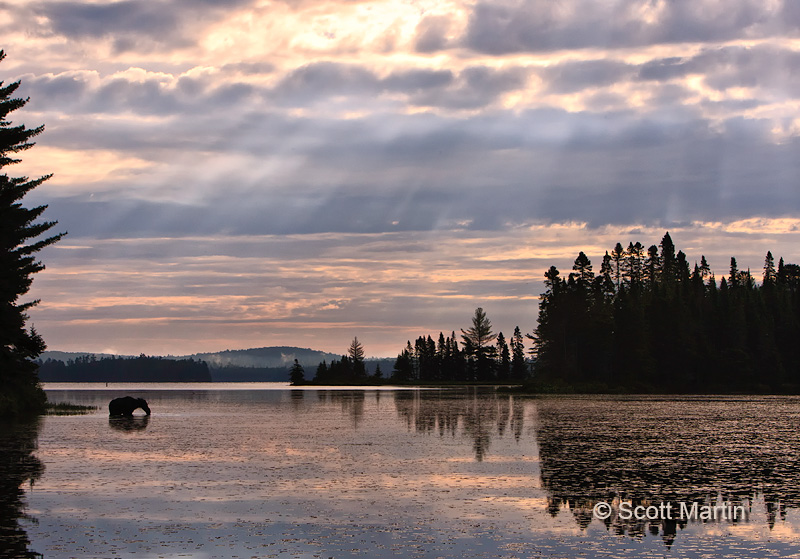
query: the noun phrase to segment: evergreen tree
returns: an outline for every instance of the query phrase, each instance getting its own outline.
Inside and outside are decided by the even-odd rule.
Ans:
[[[660,258],[661,268],[661,278],[664,283],[672,283],[675,279],[675,267],[676,261],[675,250],[675,246],[668,231],[666,232],[662,239],[660,244],[661,250]]]
[[[362,344],[359,342],[357,337],[354,338],[349,347],[348,353],[352,367],[353,374],[356,380],[363,380],[366,376],[366,370],[364,362],[365,354]]]
[[[704,281],[711,275],[710,267],[704,255],[701,255],[701,260],[699,269],[701,277]]]
[[[365,358],[365,352],[362,345],[359,341],[355,336],[348,349],[348,354],[350,358],[354,362],[363,362]]]
[[[738,270],[737,262],[735,258],[731,256],[730,263],[730,273],[728,281],[729,288],[735,288],[739,286],[740,282],[740,276]]]
[[[329,372],[327,364],[324,359],[318,366],[313,381],[318,384],[323,384],[329,382]]]
[[[413,367],[411,354],[407,346],[397,357],[392,371],[391,380],[394,382],[398,382],[402,383],[409,382],[414,379],[414,367]]]
[[[46,398],[38,382],[36,359],[46,347],[44,341],[34,328],[26,329],[27,313],[38,301],[19,302],[19,298],[27,294],[32,283],[32,275],[44,269],[44,265],[35,258],[35,253],[59,240],[63,234],[35,240],[56,225],[54,221],[36,222],[48,206],[40,206],[29,209],[22,206],[21,200],[25,195],[48,179],[50,175],[31,180],[26,177],[9,177],[4,171],[0,176],[0,383],[3,387],[0,397],[0,416],[11,416],[42,411]],[[13,126],[8,117],[10,113],[24,106],[29,99],[13,98],[14,93],[21,84],[17,81],[6,86],[0,81],[0,171],[20,161],[15,155],[34,146],[31,139],[43,131],[43,125],[29,130],[23,125]],[[6,57],[0,49],[0,62]]]
[[[472,326],[466,331],[462,329],[462,337],[465,344],[465,353],[469,347],[469,355],[474,358],[475,371],[477,380],[484,381],[492,380],[493,373],[492,366],[495,349],[491,344],[494,338],[491,328],[491,323],[482,308],[478,307],[475,311],[472,321]]]
[[[573,266],[574,273],[570,276],[574,276],[579,286],[584,289],[588,289],[594,277],[594,273],[592,271],[592,263],[582,250],[575,260]]]
[[[508,345],[501,331],[497,337],[496,345],[497,361],[497,380],[503,382],[507,382],[511,374],[511,357]]]
[[[294,365],[291,367],[289,375],[290,379],[290,385],[297,386],[305,384],[304,368],[300,365],[298,360],[296,358],[294,361]]]
[[[652,288],[656,282],[660,281],[661,271],[661,260],[658,251],[658,247],[655,245],[651,245],[648,249],[643,271],[643,278],[648,287]]]
[[[643,275],[644,253],[644,247],[637,241],[636,243],[630,242],[625,252],[625,257],[623,263],[623,271],[622,275],[625,281],[628,286],[637,286],[641,283]]]
[[[764,270],[762,282],[765,287],[773,285],[776,281],[776,277],[777,275],[775,267],[774,259],[772,255],[771,251],[768,251],[765,258]]]
[[[622,264],[624,256],[624,250],[621,243],[617,243],[611,254],[611,259],[613,263],[612,272],[615,285],[619,288],[622,275]]]
[[[601,266],[600,273],[595,279],[595,293],[598,298],[603,300],[610,299],[614,294],[616,290],[616,287],[612,278],[613,273],[612,258],[606,250]]]
[[[524,353],[524,340],[519,326],[516,326],[511,341],[512,358],[511,367],[511,376],[513,381],[521,381],[525,379],[528,371]]]

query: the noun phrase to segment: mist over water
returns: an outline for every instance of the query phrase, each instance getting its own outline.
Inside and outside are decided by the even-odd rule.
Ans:
[[[27,453],[43,466],[18,500],[28,518],[16,519],[32,550],[47,556],[192,557],[692,557],[729,552],[738,557],[786,556],[800,552],[796,534],[800,525],[800,462],[792,456],[800,444],[800,399],[788,397],[661,398],[613,397],[525,398],[472,389],[442,390],[263,389],[228,390],[189,385],[169,391],[152,385],[126,388],[125,394],[146,397],[153,415],[109,420],[106,405],[117,393],[107,390],[47,390],[50,400],[101,406],[97,413],[84,416],[46,416],[38,428],[38,448]],[[708,522],[622,519],[617,510],[605,521],[592,517],[593,506],[600,501],[651,505],[666,502],[742,504],[748,510],[745,520]],[[4,470],[5,483],[19,483],[27,477]]]

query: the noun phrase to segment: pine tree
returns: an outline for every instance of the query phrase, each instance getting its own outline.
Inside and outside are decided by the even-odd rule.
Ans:
[[[699,269],[701,277],[704,281],[710,276],[711,272],[710,267],[704,255],[701,255],[701,260]]]
[[[641,282],[643,274],[644,248],[638,240],[636,243],[630,242],[625,252],[625,257],[623,263],[623,277],[627,286],[638,286]]]
[[[318,365],[315,376],[313,380],[316,383],[320,384],[325,383],[329,381],[329,370],[325,359]]]
[[[573,266],[575,273],[571,274],[577,281],[579,286],[585,289],[588,289],[594,277],[594,275],[591,262],[582,250],[575,260]]]
[[[600,273],[595,279],[595,290],[596,296],[601,299],[609,299],[615,295],[616,287],[612,279],[612,259],[607,250],[602,261]]]
[[[496,349],[490,344],[494,338],[491,329],[492,325],[482,308],[478,307],[475,311],[472,321],[473,326],[466,331],[462,329],[462,338],[465,344],[465,353],[469,347],[469,354],[475,358],[476,373],[477,380],[485,381],[491,379],[493,373],[492,368],[492,359]]]
[[[511,374],[512,380],[517,381],[524,380],[527,375],[527,364],[525,360],[524,349],[524,340],[519,326],[516,326],[511,341],[512,356],[511,369]]]
[[[497,337],[496,348],[498,358],[497,365],[497,380],[505,382],[509,379],[511,372],[511,358],[508,345],[503,334],[500,332]]]
[[[658,253],[658,248],[656,245],[652,245],[648,248],[647,255],[645,260],[643,274],[645,283],[651,288],[660,280],[661,268],[661,259]]]
[[[622,263],[624,255],[624,250],[621,243],[617,243],[613,250],[611,254],[611,259],[613,263],[613,277],[616,287],[619,288],[622,274]]]
[[[290,385],[297,386],[305,384],[304,368],[300,365],[298,360],[294,359],[294,364],[290,370],[289,376],[290,378]]]
[[[660,257],[662,281],[666,283],[672,283],[675,279],[675,269],[676,265],[675,246],[668,231],[662,238],[660,245],[661,249]]]
[[[410,341],[408,345],[397,357],[392,371],[391,380],[394,382],[410,382],[414,377],[414,369],[412,361],[412,356],[410,350]]]
[[[10,177],[3,172],[0,176],[0,383],[3,387],[0,397],[0,416],[9,416],[42,411],[46,398],[38,382],[36,359],[46,347],[44,341],[34,328],[26,329],[27,313],[38,301],[18,302],[29,290],[32,283],[32,275],[44,269],[44,265],[35,258],[34,254],[59,240],[65,234],[60,234],[34,241],[57,223],[52,221],[34,223],[48,206],[40,206],[29,209],[22,206],[21,201],[25,195],[48,179],[50,175],[31,180],[26,177]],[[31,139],[43,131],[43,125],[29,130],[23,125],[13,126],[7,115],[27,104],[28,99],[12,97],[20,85],[18,81],[5,86],[0,81],[0,170],[19,162],[15,155],[32,147]],[[0,62],[6,57],[0,49]]]
[[[348,352],[349,357],[352,364],[353,374],[356,379],[364,379],[366,376],[366,370],[364,362],[365,357],[365,353],[362,345],[359,341],[355,336],[349,347]]]
[[[774,260],[772,253],[769,250],[766,255],[765,260],[763,278],[763,286],[773,285],[776,280],[776,272]]]
[[[733,257],[731,257],[730,262],[730,276],[729,274],[728,284],[730,288],[734,288],[739,286],[740,280],[740,275],[738,271],[737,260]]]

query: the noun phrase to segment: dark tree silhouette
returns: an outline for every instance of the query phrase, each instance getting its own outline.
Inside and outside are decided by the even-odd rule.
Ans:
[[[302,366],[296,358],[293,365],[290,370],[289,375],[291,385],[296,386],[305,384],[305,379],[304,370]]]
[[[462,329],[462,336],[465,346],[465,352],[471,358],[475,371],[475,379],[481,381],[488,381],[493,380],[493,359],[496,352],[495,348],[492,344],[494,337],[491,329],[492,325],[482,307],[477,307],[472,320],[472,326],[466,331]]]
[[[160,357],[151,357],[143,354],[136,358],[108,357],[98,359],[93,353],[64,362],[49,359],[40,365],[39,376],[44,382],[212,382],[212,377],[206,362],[189,359],[176,360]]]
[[[534,383],[539,389],[558,389],[677,392],[800,392],[800,347],[796,342],[800,333],[800,267],[780,260],[776,270],[771,251],[766,255],[762,285],[757,285],[749,270],[740,271],[735,258],[731,258],[729,275],[717,283],[704,256],[691,272],[685,253],[677,250],[668,232],[658,247],[650,246],[645,257],[642,244],[630,242],[624,251],[620,243],[604,257],[600,275],[591,280],[591,289],[587,289],[592,267],[587,255],[580,252],[566,281],[553,266],[545,274],[545,291],[540,298],[538,327],[529,337],[533,340],[532,354],[535,358]]]
[[[363,346],[355,336],[348,349],[348,353],[352,366],[353,374],[356,381],[365,379],[366,375],[366,371],[364,362],[365,356],[365,352]]]
[[[516,326],[511,341],[511,352],[512,356],[511,367],[511,379],[516,382],[520,382],[526,378],[528,371],[528,366],[525,359],[524,348],[524,340],[519,326]]]
[[[501,331],[497,337],[496,349],[497,357],[497,380],[501,382],[507,382],[511,375],[511,359],[509,347]]]
[[[26,329],[27,311],[39,301],[19,302],[19,298],[27,294],[32,283],[32,275],[44,269],[44,265],[34,257],[38,251],[58,241],[64,234],[37,239],[55,225],[54,221],[36,222],[48,206],[40,206],[29,209],[22,206],[21,200],[25,195],[48,179],[50,174],[30,181],[27,177],[9,177],[4,171],[0,176],[0,383],[3,387],[0,397],[0,416],[11,416],[42,411],[46,398],[37,379],[37,365],[34,361],[46,347],[44,341],[34,328]],[[43,126],[30,129],[22,125],[14,126],[8,118],[10,113],[24,106],[28,100],[12,97],[21,84],[17,81],[8,85],[0,84],[0,170],[19,162],[15,155],[34,146],[31,139],[43,131]],[[5,56],[4,52],[0,50],[0,62]]]

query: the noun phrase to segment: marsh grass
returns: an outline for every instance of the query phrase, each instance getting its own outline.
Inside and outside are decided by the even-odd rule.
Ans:
[[[65,402],[56,402],[58,403],[48,402],[45,409],[45,415],[79,415],[88,414],[98,409],[97,406],[78,405]]]

